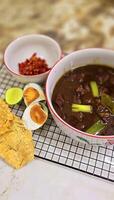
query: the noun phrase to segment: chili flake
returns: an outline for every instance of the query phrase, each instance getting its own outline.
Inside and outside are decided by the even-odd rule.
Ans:
[[[50,69],[47,64],[46,61],[46,60],[36,56],[36,53],[35,53],[29,58],[31,59],[27,59],[23,62],[18,64],[19,68],[19,70],[20,74],[25,75],[35,75],[43,73],[49,71],[47,70],[51,70]]]

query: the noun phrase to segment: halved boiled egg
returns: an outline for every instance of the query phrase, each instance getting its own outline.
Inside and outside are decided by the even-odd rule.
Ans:
[[[43,90],[40,85],[34,83],[31,83],[27,84],[24,88],[23,95],[24,101],[26,106],[30,105],[31,103],[35,101],[35,102],[40,101],[46,100],[45,99],[45,95],[43,91]]]
[[[26,127],[30,130],[35,130],[41,127],[46,121],[48,117],[48,110],[44,103],[34,102],[30,104],[25,110],[23,114],[22,119],[24,120]]]

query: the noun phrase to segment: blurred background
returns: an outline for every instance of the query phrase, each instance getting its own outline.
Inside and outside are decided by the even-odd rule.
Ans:
[[[103,47],[110,48],[114,49],[114,0],[26,0],[1,0],[0,3],[0,61],[2,64],[2,58],[4,50],[8,44],[10,42],[21,35],[35,33],[41,33],[50,36],[58,41],[61,47],[64,52],[72,52],[70,51],[91,47]]]

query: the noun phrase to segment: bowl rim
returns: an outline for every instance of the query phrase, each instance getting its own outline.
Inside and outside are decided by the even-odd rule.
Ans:
[[[56,40],[51,37],[47,35],[41,34],[27,34],[20,36],[13,40],[14,41],[9,42],[9,43],[5,49],[5,50],[3,54],[3,62],[7,70],[14,75],[24,77],[24,78],[27,77],[33,78],[34,77],[40,76],[47,75],[51,70],[63,56],[63,53],[61,48],[59,44]],[[55,43],[58,49],[60,55],[58,59],[51,67],[50,69],[49,67],[49,70],[40,74],[34,75],[24,75],[17,73],[11,69],[8,65],[8,63],[7,65],[5,60],[6,54],[7,49],[11,46],[9,45],[11,45],[17,41],[22,39],[27,38],[29,39],[29,37],[37,37],[46,38],[50,40]]]
[[[60,121],[66,126],[74,131],[75,131],[87,137],[96,138],[101,140],[102,139],[110,139],[114,138],[114,135],[108,136],[92,135],[90,134],[75,128],[63,120],[57,113],[54,108],[52,104],[52,100],[50,105],[50,102],[49,104],[48,93],[48,81],[51,75],[51,71],[52,73],[55,68],[56,68],[57,64],[59,64],[59,62],[55,64],[53,68],[51,69],[48,77],[47,78],[45,86],[46,95],[46,99],[48,106],[55,117]],[[77,50],[79,51],[74,51],[67,55],[65,57],[71,55],[76,54],[74,53],[82,52],[82,53],[87,50],[88,52],[88,50],[93,51],[98,50],[103,51],[101,50],[109,51],[114,53],[114,50],[106,48],[84,48],[86,49]],[[64,57],[62,58],[64,59]]]

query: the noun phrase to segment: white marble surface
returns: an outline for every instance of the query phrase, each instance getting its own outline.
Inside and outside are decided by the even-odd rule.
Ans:
[[[39,200],[64,200],[62,199],[69,200],[90,200],[114,200],[114,185],[98,179],[78,172],[74,170],[42,160],[38,159],[32,162],[23,168],[19,170],[15,170],[6,165],[3,161],[0,160],[0,200]]]

